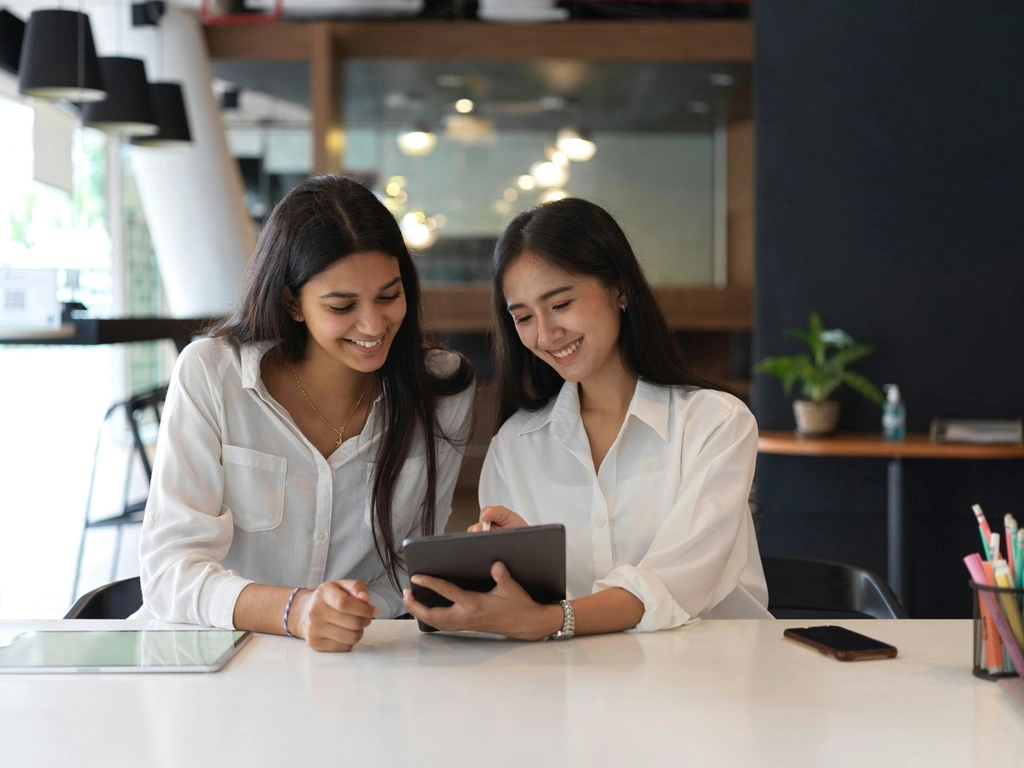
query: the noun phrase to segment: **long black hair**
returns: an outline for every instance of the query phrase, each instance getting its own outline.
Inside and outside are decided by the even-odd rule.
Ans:
[[[499,426],[519,409],[538,410],[565,384],[561,376],[522,344],[508,310],[502,279],[512,263],[524,253],[533,254],[566,273],[594,277],[609,290],[622,285],[627,308],[623,313],[617,348],[628,372],[656,385],[722,388],[695,375],[669,329],[657,299],[621,227],[607,211],[595,204],[579,198],[564,198],[522,212],[511,221],[497,241],[492,262],[492,308],[496,330],[494,349],[495,375],[498,384]]]
[[[423,338],[418,275],[395,218],[371,191],[353,179],[334,175],[325,175],[306,179],[288,193],[273,209],[260,235],[246,277],[238,308],[232,317],[211,330],[211,335],[225,338],[235,345],[268,340],[279,341],[273,352],[283,361],[295,363],[304,357],[308,336],[306,325],[291,318],[283,299],[286,286],[296,297],[305,283],[338,261],[356,253],[379,251],[398,260],[408,310],[396,333],[384,365],[375,374],[375,385],[381,392],[384,428],[372,475],[372,530],[375,546],[397,590],[402,559],[395,545],[391,510],[399,473],[418,433],[425,439],[428,483],[422,510],[423,531],[432,532],[436,524],[436,438],[452,440],[444,434],[437,420],[438,399],[465,390],[473,381],[473,371],[461,355],[457,370],[445,378],[429,371],[426,360],[428,350],[443,348],[435,343],[427,344]]]

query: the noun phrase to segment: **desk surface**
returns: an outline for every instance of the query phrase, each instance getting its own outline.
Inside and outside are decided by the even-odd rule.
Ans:
[[[23,330],[0,327],[0,344],[89,345],[124,343],[167,339],[186,340],[200,333],[214,318],[127,317],[123,318],[77,318],[63,323],[58,328],[45,330]]]
[[[500,768],[507,766],[785,766],[943,765],[1018,768],[1024,755],[1024,713],[998,685],[971,676],[971,621],[837,621],[898,646],[897,660],[841,663],[782,639],[782,629],[797,622],[705,621],[681,629],[644,635],[628,633],[536,644],[420,634],[412,621],[376,621],[352,654],[317,654],[299,640],[257,635],[222,672],[210,674],[110,675],[3,675],[0,679],[0,738],[5,766],[237,766],[388,766]],[[0,622],[0,642],[27,628],[92,628],[102,622],[7,622]]]
[[[881,458],[988,459],[1003,459],[1024,458],[1024,445],[994,445],[951,443],[932,443],[928,434],[908,434],[904,442],[884,441],[879,433],[841,433],[827,437],[804,437],[790,431],[761,431],[759,435],[758,452],[783,455]]]

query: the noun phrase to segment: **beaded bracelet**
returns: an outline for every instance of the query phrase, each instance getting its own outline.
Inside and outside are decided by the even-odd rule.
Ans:
[[[290,630],[288,626],[288,621],[291,607],[294,599],[301,587],[295,587],[292,591],[287,600],[285,607],[282,621],[285,634],[290,637],[297,637]]]

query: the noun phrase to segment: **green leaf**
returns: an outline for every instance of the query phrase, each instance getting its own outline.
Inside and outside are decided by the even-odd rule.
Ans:
[[[825,345],[822,339],[822,334],[825,330],[820,317],[817,312],[811,312],[809,317],[808,336],[807,342],[811,346],[813,358],[818,365],[823,364],[825,357]]]
[[[821,337],[824,344],[830,346],[841,348],[847,347],[855,343],[853,339],[844,331],[840,329],[830,329],[822,332]]]
[[[847,371],[842,374],[842,381],[864,397],[877,405],[881,406],[884,401],[881,391],[866,378],[863,376],[853,372]]]
[[[855,344],[839,351],[834,354],[831,360],[843,369],[852,363],[869,355],[874,352],[874,346],[866,343],[855,343]]]

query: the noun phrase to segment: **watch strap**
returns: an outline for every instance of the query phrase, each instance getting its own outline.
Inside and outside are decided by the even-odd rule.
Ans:
[[[562,608],[563,612],[563,624],[560,630],[553,633],[545,639],[552,640],[568,639],[574,637],[575,631],[575,620],[573,607],[568,600],[561,600],[559,604]]]

